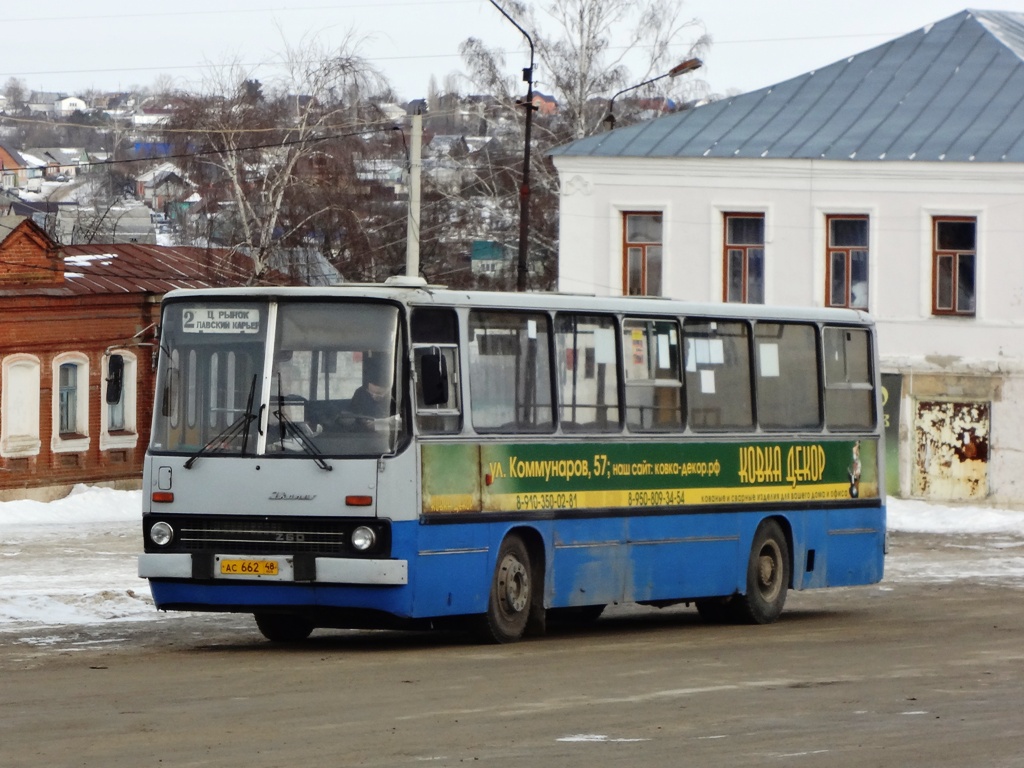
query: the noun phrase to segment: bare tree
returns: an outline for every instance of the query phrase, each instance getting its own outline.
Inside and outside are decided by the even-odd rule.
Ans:
[[[25,106],[28,95],[28,90],[25,81],[16,77],[10,77],[5,83],[3,93],[7,100],[7,105],[13,110],[19,110]]]
[[[556,278],[558,184],[554,168],[544,153],[548,148],[601,131],[609,99],[622,88],[653,78],[679,61],[702,53],[710,42],[697,20],[681,18],[682,4],[675,0],[547,0],[538,12],[533,5],[511,0],[500,4],[533,39],[537,59],[533,76],[540,90],[550,90],[557,102],[556,114],[534,113],[531,159],[529,258],[533,286],[551,288]],[[520,113],[516,135],[505,137],[506,142],[524,147],[522,85],[504,54],[471,37],[460,46],[471,83],[498,99],[504,114]],[[695,86],[692,82],[679,83],[667,79],[659,81],[665,95],[681,95]],[[513,190],[503,199],[506,213],[516,221],[518,203]],[[521,174],[512,166],[492,170],[495,177]],[[632,72],[626,62],[640,67]],[[510,159],[521,164],[523,155]]]
[[[263,279],[271,267],[281,270],[288,249],[309,239],[315,225],[338,213],[338,199],[320,193],[327,178],[353,178],[354,173],[343,167],[352,160],[344,142],[366,128],[379,115],[367,113],[362,106],[370,95],[387,87],[381,75],[356,53],[356,41],[350,36],[337,51],[325,51],[313,40],[304,40],[294,47],[286,47],[282,59],[285,75],[277,82],[261,83],[235,64],[213,72],[204,94],[185,97],[186,106],[168,127],[182,153],[193,155],[187,170],[204,191],[208,206],[205,211],[208,233],[247,253],[254,262],[254,282]]]

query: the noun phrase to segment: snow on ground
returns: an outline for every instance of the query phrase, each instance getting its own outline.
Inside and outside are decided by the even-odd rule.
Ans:
[[[154,610],[147,584],[136,576],[136,556],[141,547],[141,492],[76,486],[67,498],[47,503],[31,501],[0,502],[0,632],[32,626],[39,628],[160,619],[166,615]],[[892,548],[886,563],[886,581],[952,581],[971,578],[1024,589],[1024,511],[975,506],[941,506],[919,501],[888,500],[888,526],[891,533],[910,535],[924,543],[906,549]]]

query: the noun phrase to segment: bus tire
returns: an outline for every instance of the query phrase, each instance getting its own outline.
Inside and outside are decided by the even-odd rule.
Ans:
[[[790,572],[789,547],[784,532],[776,520],[765,520],[759,526],[755,534],[748,562],[746,582],[746,594],[735,597],[733,601],[737,619],[745,623],[766,624],[774,622],[782,612],[788,591]]]
[[[500,547],[490,588],[487,611],[482,617],[480,635],[485,642],[502,643],[516,642],[524,635],[531,614],[533,585],[529,551],[519,535],[511,534],[505,538]]]
[[[314,628],[313,624],[308,620],[298,615],[285,613],[255,613],[254,617],[258,628],[266,639],[273,642],[289,643],[302,641],[308,638]]]

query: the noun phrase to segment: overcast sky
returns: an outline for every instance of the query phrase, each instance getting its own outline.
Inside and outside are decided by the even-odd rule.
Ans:
[[[75,93],[91,88],[114,91],[134,85],[152,85],[160,75],[172,76],[179,87],[197,87],[203,71],[237,59],[258,79],[269,80],[286,43],[294,46],[313,36],[328,48],[351,32],[366,38],[360,52],[383,70],[403,99],[425,96],[432,74],[443,88],[445,76],[462,68],[457,46],[470,35],[491,47],[505,50],[511,75],[530,62],[523,36],[486,0],[176,0],[172,3],[125,3],[121,0],[44,0],[10,5],[5,15],[4,51],[0,57],[0,86],[11,76],[22,78],[30,89]],[[714,93],[755,90],[823,66],[964,10],[965,0],[731,0],[685,0],[683,14],[701,21],[714,42],[699,75]],[[1024,0],[981,0],[981,9],[1024,12]],[[539,72],[536,88],[550,91]]]

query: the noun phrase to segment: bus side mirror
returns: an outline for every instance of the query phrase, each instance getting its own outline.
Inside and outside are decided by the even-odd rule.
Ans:
[[[449,384],[446,357],[438,350],[434,350],[420,357],[421,368],[420,379],[424,405],[443,405],[448,403]]]
[[[115,404],[121,401],[123,390],[124,362],[122,355],[111,355],[108,362],[106,379],[107,385],[105,398],[106,404]]]

